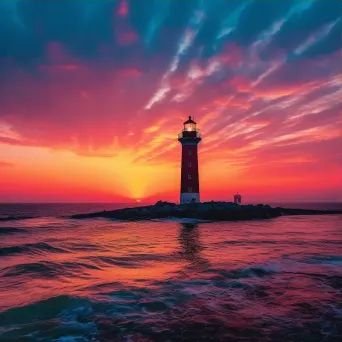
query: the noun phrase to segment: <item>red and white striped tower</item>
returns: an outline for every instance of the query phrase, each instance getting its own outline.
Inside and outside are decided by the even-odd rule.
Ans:
[[[181,177],[181,184],[180,203],[199,203],[200,201],[199,181],[198,162],[198,150],[197,146],[201,140],[201,136],[199,131],[196,127],[196,123],[192,119],[190,115],[188,120],[184,122],[184,128],[178,136],[178,140],[182,145]]]

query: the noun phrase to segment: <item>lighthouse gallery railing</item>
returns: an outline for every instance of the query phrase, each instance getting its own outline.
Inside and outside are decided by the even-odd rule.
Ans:
[[[201,134],[199,130],[197,128],[196,131],[192,131],[184,130],[180,133],[178,135],[178,139],[185,138],[201,138]],[[184,133],[193,133],[191,132],[196,132],[196,134],[192,135],[191,136],[187,134],[184,137]]]

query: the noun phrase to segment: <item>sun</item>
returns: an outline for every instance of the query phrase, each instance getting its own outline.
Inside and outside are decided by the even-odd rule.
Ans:
[[[142,201],[140,199],[136,199],[136,202],[139,203]]]

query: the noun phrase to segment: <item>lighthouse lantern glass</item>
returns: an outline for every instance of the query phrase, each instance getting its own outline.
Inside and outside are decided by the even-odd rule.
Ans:
[[[188,123],[184,124],[184,130],[187,131],[195,131],[196,129],[196,124],[194,123]]]

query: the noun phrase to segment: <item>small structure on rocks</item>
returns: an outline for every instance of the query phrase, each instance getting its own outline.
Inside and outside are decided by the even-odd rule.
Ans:
[[[234,196],[234,203],[239,204],[241,204],[242,200],[242,196],[237,192]]]

